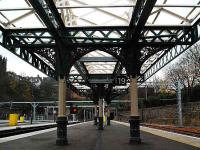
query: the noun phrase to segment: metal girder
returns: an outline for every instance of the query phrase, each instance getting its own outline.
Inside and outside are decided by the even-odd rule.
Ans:
[[[173,51],[177,51],[176,49],[180,47],[181,51],[183,51],[183,47],[187,47],[192,45],[197,41],[200,39],[197,36],[197,27],[192,26],[194,27],[187,27],[183,30],[180,33],[180,30],[174,30],[179,36],[179,38],[174,41],[176,41],[174,44],[170,45],[163,45],[159,47],[152,47],[154,46],[148,47],[149,46],[144,47],[141,51],[142,56],[140,57],[141,61],[143,64],[142,70],[140,72],[144,78],[145,79],[140,78],[139,80],[142,82],[146,80],[156,73],[158,71],[174,58],[172,56],[172,59],[169,59],[169,55],[171,58]],[[179,40],[183,42],[183,44],[179,44]],[[151,58],[153,55],[154,59],[152,60]],[[144,64],[147,63],[144,61],[147,61],[148,65]],[[183,41],[188,41],[184,43]],[[176,58],[178,56],[177,54]],[[152,67],[153,66],[155,67]]]
[[[44,23],[47,27],[49,32],[54,38],[58,47],[58,54],[61,62],[61,55],[60,51],[62,51],[63,47],[67,46],[64,44],[70,42],[70,40],[63,40],[63,38],[61,38],[62,32],[65,28],[65,26],[57,9],[53,1],[51,0],[43,0],[37,1],[33,0],[29,0],[29,1],[33,7]],[[47,37],[45,38],[49,38],[49,37]],[[44,8],[45,6],[45,10]],[[50,37],[51,38],[52,38],[51,36]]]
[[[3,42],[3,41],[5,33],[5,29],[3,29],[0,25],[0,43],[2,46]]]
[[[74,83],[85,84],[86,82],[80,74],[70,74],[67,80],[72,83]]]
[[[173,27],[173,26],[166,28],[161,26],[160,28],[159,28],[152,26],[147,27],[149,28],[144,28],[141,33],[140,36],[138,43],[141,45],[150,46],[165,46],[182,45],[186,45],[191,44],[193,43],[192,38],[194,37],[194,33],[192,28],[191,26],[179,27]]]
[[[60,30],[63,26],[62,27],[62,23],[58,22],[60,21],[60,17],[53,7],[49,5],[49,1],[48,0],[44,1],[41,1],[29,0],[30,4],[32,5],[34,9],[43,21],[48,28],[48,29],[52,35],[56,38],[59,38],[59,35],[57,31],[60,27]],[[43,8],[46,7],[46,9]]]
[[[68,53],[64,50],[67,48],[66,44],[71,42],[71,40],[66,40],[62,38],[62,34],[64,29],[65,31],[65,26],[57,9],[53,1],[51,0],[43,0],[37,1],[33,0],[29,0],[29,1],[37,13],[43,21],[47,27],[50,34],[54,37],[56,45],[56,71],[57,75],[61,76],[62,77],[66,75],[68,75],[68,73],[70,70],[71,64],[67,64],[69,63],[65,60],[69,59],[70,55],[70,53]],[[68,34],[67,32],[67,36],[69,36]],[[69,51],[70,51],[69,47],[68,50]],[[45,10],[44,8],[45,6]]]
[[[88,83],[86,82],[82,76],[83,75],[77,74],[70,74],[69,77],[68,81],[70,81],[72,83],[76,83],[85,84],[83,85],[90,83],[90,84],[94,84],[95,83],[100,84],[104,83],[105,84],[109,83],[109,84],[113,83],[113,74],[89,74],[88,77]],[[127,81],[130,82],[128,78],[127,77]],[[121,75],[125,75],[123,74],[118,74]]]
[[[69,33],[70,36],[64,36],[64,38],[69,39],[70,39],[74,42],[72,43],[91,43],[89,44],[96,43],[121,43],[125,41],[126,39],[126,31],[127,27],[91,27],[92,28],[85,27],[79,28],[73,27],[71,28],[67,28],[66,33]]]
[[[69,83],[67,79],[67,85],[68,89],[69,89],[81,96],[83,96],[90,97],[91,95],[91,93],[90,92],[86,93],[88,92],[83,92],[86,90],[78,89],[71,83],[70,82]]]
[[[190,47],[192,45],[178,45],[174,47],[168,51],[166,51],[163,55],[158,57],[156,61],[152,62],[152,63],[149,67],[143,74],[144,74],[144,81],[148,80],[151,77],[160,70],[168,64],[173,60],[180,55]]]
[[[60,38],[68,40],[71,40],[71,43],[68,43],[68,45],[75,46],[87,46],[92,44],[93,46],[98,45],[122,45],[127,43],[128,39],[126,36],[128,27],[118,27],[113,27],[77,27],[73,27],[65,28]],[[162,46],[178,44],[179,45],[187,44],[191,44],[189,38],[185,38],[185,40],[179,40],[181,34],[185,34],[188,31],[192,31],[192,26],[145,26],[141,32],[138,42],[139,45],[154,46]],[[51,47],[56,46],[55,39],[47,29],[15,29],[11,30],[7,30],[7,38],[14,38],[20,41],[18,46],[24,46],[31,47],[36,46]],[[186,36],[191,37],[193,36],[193,32],[189,32]]]
[[[47,60],[48,62],[46,63],[53,65],[51,66],[55,66],[56,62],[56,53],[54,48],[25,48],[28,50],[35,53],[37,55]]]
[[[101,84],[100,83],[102,84],[103,83],[112,83],[112,74],[88,74],[87,79],[87,83],[86,80],[84,80],[83,76],[79,74],[70,74],[69,77],[69,81],[72,83],[88,84],[88,83],[92,84],[97,83]]]
[[[136,5],[133,12],[129,27],[130,28],[129,31],[128,35],[129,39],[135,42],[137,42],[140,36],[141,32],[143,29],[150,14],[157,0],[137,0]]]
[[[192,44],[195,39],[196,41],[196,39],[192,37],[195,37],[193,30],[191,26],[184,26],[180,25],[182,26],[145,26],[142,32],[141,33],[141,37],[139,41],[137,42],[141,43],[141,45],[157,47],[161,50],[162,50],[162,46],[167,47],[171,47],[177,44],[183,45],[187,45]],[[16,40],[21,42],[8,42],[7,46],[26,48],[31,48],[35,49],[44,48],[50,48],[48,49],[55,47],[55,41],[47,29],[15,29],[11,30],[5,30],[7,34],[4,36],[6,40]],[[83,28],[77,27],[66,28],[66,32],[84,32],[95,33],[95,31],[99,31],[106,32],[110,31],[114,32],[119,31],[118,28],[125,34],[127,30],[127,27],[87,27]],[[122,46],[122,47],[127,44],[118,43],[112,42],[114,43],[98,43],[100,44],[95,43],[91,45],[91,43],[87,43],[83,44],[82,43],[74,44],[75,47],[81,47],[86,48],[93,47],[93,49],[97,48],[96,49],[104,47],[110,47]],[[148,57],[149,57],[159,51],[149,51]],[[30,36],[26,38],[18,37],[17,37],[18,35],[23,36]],[[148,37],[148,36],[147,32],[154,36]],[[39,55],[42,55],[41,51]],[[100,34],[102,35],[100,36],[104,35],[106,34]],[[48,35],[50,37],[45,37]],[[71,46],[73,46],[72,43]],[[144,52],[147,53],[147,51]]]
[[[28,30],[20,32],[21,31],[14,32],[10,30],[6,30],[6,37],[4,38],[9,39],[17,40],[20,42],[16,43],[14,44],[17,44],[12,46],[21,47],[45,47],[43,48],[51,47],[55,47],[56,45],[54,37],[51,34],[51,33],[46,30],[42,29],[38,29],[34,31],[33,32]]]
[[[117,59],[113,57],[83,57],[78,61],[83,62],[117,62]]]
[[[3,43],[3,44],[0,43],[2,46],[20,58],[34,67],[48,76],[53,78],[56,79],[56,76],[55,69],[53,68],[43,60],[37,56],[37,55],[32,52],[31,52],[28,50],[21,48],[19,48],[9,47],[8,44]],[[12,41],[5,41],[8,42],[16,42],[11,40]]]
[[[55,57],[52,55],[55,55],[55,51],[52,49],[45,48],[41,49],[27,49],[18,47],[14,47],[11,45],[16,45],[12,43],[18,43],[19,41],[15,39],[6,39],[5,36],[7,31],[5,30],[0,26],[0,45],[2,46],[20,58],[40,71],[48,76],[54,78],[52,79],[57,79],[57,78],[54,66],[55,66],[53,61],[55,61]],[[83,93],[79,93],[79,91],[69,82],[67,82],[67,85],[72,91],[78,93],[76,94],[84,95]],[[47,60],[49,61],[47,64]],[[2,35],[2,40],[1,38]],[[4,32],[1,32],[2,31]]]
[[[200,19],[199,19],[188,32],[192,32],[192,34],[189,38],[191,39],[191,43],[186,45],[175,45],[175,46],[171,48],[166,51],[154,61],[152,62],[151,63],[148,67],[143,73],[144,77],[144,80],[147,80],[164,67],[173,60],[184,52],[194,44],[198,41],[200,40],[199,30],[200,26]],[[188,38],[188,35],[182,35],[182,37],[180,37],[180,40],[185,40],[185,38]],[[182,38],[184,39],[181,39]]]
[[[113,76],[116,76],[121,74],[123,67],[120,61],[118,61],[115,66],[113,73]]]
[[[87,81],[89,72],[88,74],[88,71],[83,63],[79,61],[76,61],[74,65],[74,66],[80,74],[85,81],[86,83]]]

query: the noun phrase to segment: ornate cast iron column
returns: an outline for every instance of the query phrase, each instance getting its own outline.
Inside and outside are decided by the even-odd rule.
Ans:
[[[103,130],[104,129],[103,124],[103,100],[101,97],[99,100],[99,119],[98,128],[99,130]]]
[[[59,103],[58,110],[57,127],[57,137],[56,144],[61,146],[66,145],[68,144],[67,135],[67,126],[66,109],[66,82],[65,78],[59,78],[58,84],[59,84],[58,88],[59,92]]]
[[[130,79],[130,91],[131,107],[131,114],[129,122],[130,122],[130,143],[133,144],[137,144],[141,143],[140,134],[140,120],[138,108],[138,97],[137,80],[137,76],[132,76],[131,74]]]
[[[97,125],[97,105],[95,105],[94,112],[94,125]]]

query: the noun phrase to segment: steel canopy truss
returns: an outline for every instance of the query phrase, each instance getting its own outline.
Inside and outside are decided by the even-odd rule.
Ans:
[[[72,41],[73,46],[86,46],[92,44],[110,44],[114,44],[118,45],[127,43],[128,39],[126,35],[127,33],[128,27],[118,27],[113,27],[77,27],[73,27],[65,28],[63,32],[61,37]],[[148,26],[148,25],[143,28],[138,41],[138,44],[143,45],[151,46],[152,45],[177,45],[191,44],[191,38],[193,35],[191,28],[191,26]],[[55,46],[55,39],[49,32],[47,28],[41,29],[11,29],[7,31],[7,38],[13,38],[19,41],[20,45],[17,46],[38,46],[51,47]],[[185,35],[185,40],[180,40],[181,35]],[[67,44],[70,45],[70,43]]]
[[[93,25],[99,25],[82,16],[73,17],[71,16],[66,16],[63,18],[62,10],[67,9],[72,10],[72,6],[65,6],[57,8],[52,0],[41,0],[37,1],[29,0],[32,6],[28,12],[11,20],[6,23],[7,28],[22,18],[26,17],[34,13],[33,8],[37,14],[35,14],[45,27],[41,28],[33,28],[5,29],[0,26],[0,44],[30,64],[49,76],[57,78],[58,72],[56,63],[59,59],[59,64],[63,64],[64,56],[74,65],[79,74],[69,75],[69,79],[67,81],[70,88],[80,94],[87,93],[91,96],[91,92],[98,91],[98,88],[95,89],[91,84],[100,83],[109,83],[107,92],[111,92],[115,95],[126,92],[126,89],[116,89],[112,83],[113,78],[122,74],[125,62],[133,63],[132,61],[136,54],[138,63],[143,65],[140,69],[140,77],[139,81],[143,81],[148,79],[172,60],[182,53],[189,47],[199,40],[199,19],[194,24],[194,20],[198,18],[198,14],[191,19],[188,18],[200,5],[185,5],[183,6],[177,5],[177,7],[191,7],[191,8],[186,17],[182,17],[180,14],[172,12],[168,7],[176,7],[176,5],[171,6],[166,4],[167,0],[163,1],[163,5],[156,4],[156,0],[137,0],[135,4],[124,6],[113,6],[114,8],[127,7],[133,7],[133,11],[129,26],[98,26],[76,27],[67,27],[66,23],[67,23],[66,17],[72,17],[71,21],[75,21],[77,17]],[[88,62],[117,62],[112,75],[104,75],[103,80],[101,76],[92,77],[84,64]],[[181,24],[172,26],[166,25],[156,25],[156,21],[163,12],[181,20]],[[113,7],[110,5],[106,6],[77,6],[75,7],[84,9],[88,7],[105,14],[110,15],[114,18],[128,23],[129,21],[120,16],[114,14],[105,9],[107,7]],[[108,53],[115,57],[114,59],[101,58],[80,58],[93,50],[100,50]],[[87,89],[79,88],[74,84],[91,86]],[[82,0],[75,0],[79,4],[83,4]],[[67,66],[62,66],[61,70]],[[107,81],[105,77],[110,77]],[[127,60],[127,56],[131,56]],[[155,15],[154,19],[151,18]],[[149,22],[152,22],[151,26]],[[185,21],[187,24],[183,24]],[[67,56],[63,54],[68,54]]]
[[[4,35],[6,35],[6,31],[5,30],[1,28],[1,31],[2,35],[0,35],[0,37],[2,36],[0,43],[0,45],[7,49],[11,52],[19,57],[31,65],[36,68],[40,71],[49,76],[53,78],[55,78],[55,72],[54,68],[50,65],[48,64],[46,60],[37,56],[38,55],[33,52],[35,51],[31,51],[31,53],[28,49],[19,47],[10,46],[10,45],[14,45],[14,43],[18,43],[18,40],[12,39],[6,39]],[[48,54],[48,58],[50,57]]]
[[[196,21],[196,22],[189,31],[190,32],[194,32],[192,33],[194,34],[190,35],[191,43],[184,44],[182,45],[176,45],[163,52],[159,55],[157,55],[157,57],[153,59],[153,61],[150,60],[149,65],[146,66],[143,73],[144,75],[144,79],[147,80],[164,67],[169,63],[180,55],[184,52],[194,44],[200,40],[199,30],[200,26],[200,19]],[[184,40],[185,38],[181,39]],[[182,37],[184,37],[183,35]]]

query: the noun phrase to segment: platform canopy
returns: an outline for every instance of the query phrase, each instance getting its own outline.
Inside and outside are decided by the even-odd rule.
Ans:
[[[138,33],[138,43],[146,46],[141,48],[141,55],[140,59],[142,66],[140,69],[140,73],[146,80],[153,75],[164,66],[183,52],[197,41],[198,35],[193,42],[193,27],[198,26],[200,9],[200,0],[157,0],[156,3],[148,7],[147,2],[152,3],[147,0],[118,0],[53,0],[55,7],[49,4],[48,0],[38,0],[39,4],[43,5],[44,12],[38,9],[36,10],[38,4],[29,0],[0,0],[0,25],[2,29],[0,32],[0,41],[1,45],[9,49],[11,45],[3,43],[3,30],[9,31],[9,37],[13,37],[20,42],[21,45],[14,48],[38,45],[48,45],[49,46],[42,50],[48,53],[43,53],[39,50],[32,51],[35,57],[42,61],[44,67],[47,63],[48,73],[45,69],[41,69],[32,63],[28,62],[49,76],[51,70],[55,70],[55,61],[53,58],[56,52],[50,48],[56,41],[54,33],[50,32],[48,20],[51,20],[52,28],[56,28],[63,24],[67,31],[70,30],[70,35],[63,37],[71,40],[73,44],[84,44],[88,47],[89,44],[108,44],[111,40],[113,45],[117,43],[122,45],[127,42],[127,34],[134,23]],[[81,81],[85,82],[88,75],[95,78],[87,81],[94,82],[96,75],[99,79],[102,75],[122,75],[127,73],[126,69],[116,57],[100,50],[97,45],[96,50],[87,53],[78,60],[74,64],[70,71],[69,81],[71,81],[73,86],[80,90],[91,89],[87,85],[83,85]],[[113,87],[113,89],[128,89],[129,83],[125,86]],[[20,49],[16,49],[14,53],[22,57]],[[61,20],[57,17],[56,11],[60,16]],[[145,14],[149,9],[151,13]],[[137,25],[138,22],[145,27]],[[137,37],[135,30],[133,36]],[[141,77],[139,80],[142,81]]]
[[[64,15],[64,22],[66,27],[69,26],[127,26],[129,25],[134,7],[136,4],[136,0],[88,0],[54,0],[57,7],[58,11]],[[153,9],[146,23],[146,24],[151,25],[178,25],[182,24],[189,25],[193,24],[196,19],[198,19],[200,5],[199,7],[200,0],[157,0],[156,4]],[[8,28],[39,28],[46,27],[42,20],[35,12],[28,0],[19,0],[15,1],[11,0],[0,0],[0,22],[3,27]]]

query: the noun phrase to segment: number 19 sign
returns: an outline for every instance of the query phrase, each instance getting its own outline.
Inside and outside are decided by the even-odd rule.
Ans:
[[[127,77],[125,76],[117,76],[114,80],[114,84],[117,85],[126,85],[127,83]]]

